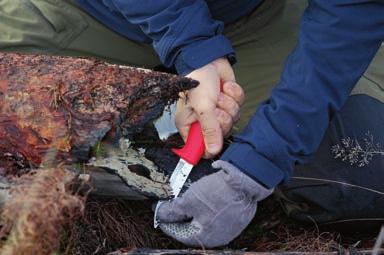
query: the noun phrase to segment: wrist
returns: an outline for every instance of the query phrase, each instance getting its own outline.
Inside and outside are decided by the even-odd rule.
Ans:
[[[219,168],[224,171],[224,179],[233,189],[242,191],[250,197],[254,198],[256,201],[260,201],[264,199],[273,193],[274,188],[267,188],[262,185],[250,177],[235,166],[228,162],[222,160],[218,160],[211,165],[215,168]]]
[[[234,51],[229,40],[225,36],[221,35],[217,35],[208,39],[192,43],[183,48],[178,55],[175,60],[174,64],[178,74],[182,75],[186,75],[193,71],[202,67],[216,60],[221,58],[225,58],[230,59],[229,63],[236,63],[235,55]]]
[[[286,177],[285,172],[275,165],[274,162],[264,156],[257,151],[256,148],[245,142],[238,141],[231,144],[226,150],[223,154],[220,159],[224,160],[229,162],[235,166],[240,170],[265,187],[270,189],[273,188],[283,181]]]

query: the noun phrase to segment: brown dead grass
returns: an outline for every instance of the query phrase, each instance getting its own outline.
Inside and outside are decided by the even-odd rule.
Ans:
[[[289,218],[284,212],[277,201],[270,197],[261,203],[259,207],[256,216],[244,232],[230,244],[230,248],[235,249],[246,249],[250,251],[267,252],[287,251],[306,252],[333,252],[338,251],[342,253],[345,249],[372,249],[377,233],[373,230],[372,233],[340,232],[336,229],[326,229],[313,223],[309,224],[302,224]]]
[[[152,202],[148,201],[125,202],[118,200],[108,200],[94,197],[87,202],[84,217],[76,222],[68,233],[68,238],[62,244],[63,249],[67,249],[67,254],[103,254],[123,248],[127,250],[135,248],[174,249],[182,249],[189,248],[165,236],[161,231],[153,229],[153,213],[151,209]],[[230,249],[263,252],[286,251],[313,252],[327,252],[340,250],[354,246],[359,249],[364,248],[372,248],[376,233],[364,240],[359,237],[349,237],[341,236],[337,231],[325,231],[320,229],[314,224],[305,226],[287,218],[276,201],[270,199],[259,206],[258,214],[247,229],[235,240],[229,245],[223,248]]]
[[[84,198],[71,194],[67,192],[67,185],[73,177],[68,171],[60,168],[55,170],[40,170],[32,174],[22,177],[21,182],[12,192],[14,198],[5,207],[2,220],[3,226],[1,233],[2,240],[7,239],[2,248],[1,254],[51,254],[60,247],[59,251],[64,254],[105,254],[123,248],[127,249],[142,248],[169,249],[181,249],[188,248],[164,235],[161,231],[153,229],[153,213],[151,209],[153,201],[125,201],[95,197],[90,197],[84,206]],[[347,248],[356,244],[356,248],[372,248],[376,233],[366,240],[359,237],[348,237],[342,236],[336,231],[323,231],[314,224],[307,226],[301,225],[287,218],[276,201],[270,199],[260,204],[257,215],[248,228],[235,240],[228,246],[222,248],[263,252],[284,251],[315,252],[325,252],[341,250],[343,246]],[[84,210],[82,217],[77,217]]]
[[[282,224],[274,230],[268,231],[259,236],[255,236],[255,240],[250,245],[252,250],[263,251],[284,251],[307,252],[330,252],[339,250],[342,247],[339,243],[339,234],[334,232],[320,232],[319,230],[308,227],[306,228],[297,226],[295,230],[286,225]]]
[[[23,176],[18,180],[19,184],[15,186],[11,192],[12,198],[8,200],[3,209],[1,217],[2,226],[0,234],[2,240],[6,240],[1,249],[1,255],[36,254],[51,254],[58,249],[59,245],[60,236],[63,230],[71,220],[81,214],[84,208],[84,198],[75,194],[71,194],[68,190],[68,186],[74,178],[73,174],[64,168],[60,167],[55,169],[40,169]]]
[[[62,243],[62,249],[67,254],[104,254],[122,248],[132,249],[135,248],[180,248],[183,246],[161,233],[161,231],[153,229],[153,214],[151,210],[152,201],[123,201],[115,199],[107,199],[98,197],[88,198],[83,217],[75,222],[72,227],[67,233],[67,237]]]

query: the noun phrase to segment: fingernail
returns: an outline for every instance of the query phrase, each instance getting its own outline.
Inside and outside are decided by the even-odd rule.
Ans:
[[[218,142],[219,138],[220,137],[215,137],[217,139],[213,139],[214,137],[210,137],[212,138],[207,141],[208,152],[215,154],[220,150],[220,143]]]
[[[215,153],[220,149],[219,144],[208,144],[208,151],[212,152],[210,153]]]

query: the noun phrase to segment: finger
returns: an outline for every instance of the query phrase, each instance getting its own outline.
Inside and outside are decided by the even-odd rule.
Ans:
[[[245,95],[243,90],[241,86],[235,82],[225,82],[223,85],[223,93],[234,99],[240,107],[244,102],[245,100]]]
[[[177,127],[178,130],[180,135],[185,143],[187,140],[188,135],[190,127],[191,126],[183,126],[181,127]]]
[[[225,82],[228,81],[235,81],[235,77],[234,72],[231,65],[227,59],[225,58],[220,58],[216,60],[212,63],[215,65],[216,69],[219,74],[221,80]]]
[[[197,117],[199,121],[201,126],[205,144],[206,150],[205,157],[210,158],[216,155],[221,151],[223,144],[223,136],[220,124],[218,120],[214,111],[216,107],[214,105],[209,107],[202,107],[203,110],[197,109]]]
[[[175,119],[175,123],[180,135],[184,141],[186,141],[188,136],[189,131],[191,124],[197,120],[197,118],[195,112],[187,106],[183,100],[179,100],[177,104]]]
[[[161,203],[159,207],[157,212],[156,219],[161,223],[167,223],[184,222],[190,220],[192,217],[189,215],[187,210],[185,210],[186,206],[184,202],[184,200],[181,196],[181,198],[177,198],[173,200]]]
[[[222,131],[224,137],[228,137],[230,134],[232,129],[233,123],[232,117],[229,114],[222,110],[217,108],[216,110],[215,108],[215,113],[219,121]]]
[[[223,93],[220,93],[218,100],[217,106],[222,110],[231,116],[233,122],[237,122],[240,118],[240,107],[236,101],[231,97]]]

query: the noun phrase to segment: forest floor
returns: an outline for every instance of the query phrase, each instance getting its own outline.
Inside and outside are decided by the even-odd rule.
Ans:
[[[87,202],[84,216],[76,222],[63,238],[62,251],[67,254],[103,254],[123,248],[127,250],[137,248],[168,249],[183,249],[188,248],[163,234],[160,230],[153,228],[153,213],[151,209],[153,202],[149,201],[123,201],[90,197]],[[357,232],[341,233],[335,230],[325,230],[320,228],[315,224],[303,225],[288,218],[274,199],[270,198],[260,204],[257,215],[245,231],[236,239],[227,246],[220,249],[229,249],[247,251],[267,252],[282,251],[315,252],[321,252],[340,251],[344,249],[373,249],[378,232],[374,230],[370,233]]]

